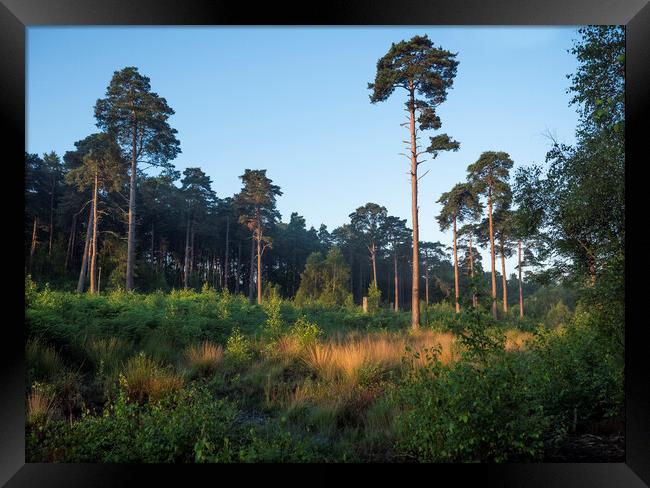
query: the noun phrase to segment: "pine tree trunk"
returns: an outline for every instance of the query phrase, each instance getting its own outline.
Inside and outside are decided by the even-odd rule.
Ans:
[[[453,246],[454,264],[455,286],[455,305],[456,313],[460,313],[459,294],[459,281],[458,270],[457,247],[457,219],[456,212],[454,212],[453,221]]]
[[[229,216],[227,216],[226,237],[226,243],[224,261],[223,279],[222,288],[225,286],[226,289],[229,289],[229,285],[228,281],[229,275],[229,231],[230,225]]]
[[[190,249],[189,268],[189,272],[191,276],[194,271],[195,260],[194,247],[195,228],[194,224],[195,222],[193,218],[192,217],[191,223],[190,240]]]
[[[394,253],[394,288],[395,296],[394,298],[395,304],[394,308],[397,313],[399,309],[398,276],[397,255],[395,251]]]
[[[97,245],[97,226],[98,222],[97,205],[98,177],[97,170],[95,174],[93,193],[93,202],[92,206],[93,218],[93,226],[91,243],[90,254],[90,293],[96,293],[96,267]]]
[[[520,314],[520,319],[524,318],[523,294],[522,279],[522,272],[521,249],[521,239],[518,242],[518,258],[519,280],[519,292]]]
[[[376,259],[376,247],[374,241],[372,244],[371,251],[371,255],[373,274],[373,282],[376,288],[378,286],[377,281]]]
[[[500,243],[501,258],[502,270],[503,300],[503,310],[506,315],[508,311],[507,294],[507,283],[505,265],[505,253],[504,244],[502,240]]]
[[[411,142],[411,176],[412,202],[413,240],[412,275],[412,309],[411,313],[412,317],[411,324],[413,329],[418,329],[420,324],[419,299],[419,236],[417,199],[418,195],[417,176],[417,151],[415,121],[415,97],[413,81],[409,81],[410,100],[409,101],[409,115]]]
[[[190,218],[188,215],[187,222],[186,231],[185,252],[185,256],[183,270],[183,285],[186,290],[188,287],[189,265],[189,248],[190,226]]]
[[[496,279],[495,264],[495,259],[494,238],[493,231],[492,208],[492,202],[491,187],[488,190],[488,206],[489,228],[490,245],[491,267],[492,300],[492,313],[495,320],[497,319]]]
[[[238,255],[236,267],[235,269],[236,273],[236,279],[234,292],[235,294],[239,294],[240,289],[240,285],[241,263],[241,241],[238,241]]]
[[[81,267],[76,291],[79,293],[83,292],[85,287],[85,281],[88,264],[89,252],[90,248],[91,230],[93,223],[93,215],[92,210],[89,213],[85,241],[84,250]]]
[[[131,291],[134,287],[135,246],[136,232],[136,194],[137,160],[137,126],[133,125],[132,150],[129,199],[128,222],[127,257],[126,278],[126,291]]]
[[[249,285],[249,301],[253,304],[254,296],[254,283],[255,267],[254,263],[255,255],[255,241],[254,236],[251,240],[250,261]]]
[[[429,302],[429,277],[428,266],[426,266],[425,269],[425,302],[428,308]]]
[[[77,214],[73,214],[70,233],[66,255],[66,258],[64,264],[64,270],[67,272],[68,263],[73,261],[73,257],[75,241],[76,227]]]
[[[473,257],[472,238],[472,234],[470,231],[469,240],[469,244],[470,266],[470,276],[473,280],[474,275],[473,262]],[[475,291],[473,291],[472,300],[473,307],[476,308],[477,306],[477,297]]]
[[[261,230],[258,230],[257,241],[257,303],[260,304],[262,303],[262,294],[261,265],[261,241],[262,237],[261,234]]]
[[[55,181],[53,178],[51,190],[50,207],[50,218],[49,233],[49,237],[48,256],[51,256],[53,237],[53,224],[54,202],[54,195]]]
[[[30,251],[30,256],[28,269],[28,273],[31,275],[32,271],[33,259],[35,252],[37,241],[37,233],[38,217],[35,217],[34,220],[33,226],[32,239]]]

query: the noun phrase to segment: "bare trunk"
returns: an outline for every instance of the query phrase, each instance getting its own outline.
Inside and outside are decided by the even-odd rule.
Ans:
[[[185,252],[185,256],[183,270],[183,284],[184,288],[188,289],[189,265],[189,248],[190,226],[190,218],[188,215],[187,222],[186,231]]]
[[[54,196],[55,182],[53,179],[51,188],[50,209],[50,216],[49,233],[49,237],[48,256],[51,256],[53,237],[53,226],[54,204]]]
[[[192,217],[191,223],[190,242],[190,252],[189,267],[189,271],[190,275],[193,273],[194,269],[195,262],[194,247],[195,227],[194,225],[195,221]]]
[[[495,320],[497,319],[497,310],[496,287],[495,260],[494,238],[493,231],[492,208],[492,204],[491,187],[488,190],[488,206],[489,228],[490,245],[491,263],[491,273],[492,295],[492,313]]]
[[[90,293],[96,293],[96,267],[97,245],[97,226],[98,222],[97,205],[98,177],[97,170],[95,174],[93,193],[93,202],[92,206],[93,218],[93,227],[90,252]]]
[[[503,310],[506,315],[508,311],[507,294],[507,283],[505,265],[505,253],[504,244],[502,240],[500,243],[501,258],[502,270],[502,275],[503,297]]]
[[[395,251],[394,254],[394,289],[395,295],[394,299],[395,303],[394,308],[397,313],[399,310],[399,306],[398,285],[398,274],[397,259],[397,255]]]
[[[76,224],[77,214],[73,214],[70,234],[68,244],[64,266],[64,270],[67,271],[68,263],[73,261],[76,230]]]
[[[97,293],[100,293],[101,279],[101,265],[98,269],[98,274],[97,289]]]
[[[136,188],[137,166],[137,126],[133,125],[132,150],[132,155],[130,181],[129,201],[128,222],[127,257],[126,278],[126,291],[131,291],[134,287],[135,246],[136,222]]]
[[[455,303],[456,313],[460,313],[459,294],[459,281],[458,270],[457,247],[457,219],[456,212],[454,212],[453,225],[453,247],[454,263],[455,285]]]
[[[425,302],[428,308],[429,302],[429,278],[428,267],[429,266],[425,267]]]
[[[32,239],[30,251],[30,256],[28,270],[28,272],[31,276],[33,261],[33,259],[35,252],[37,241],[37,233],[38,217],[35,217],[34,220],[33,226]]]
[[[260,304],[262,303],[262,294],[261,265],[261,241],[262,237],[261,234],[261,230],[258,230],[257,241],[257,303]]]
[[[522,272],[521,249],[521,239],[518,242],[518,252],[519,286],[519,294],[520,314],[520,318],[523,319],[524,317],[523,294],[522,279]]]
[[[241,261],[241,241],[238,241],[238,255],[237,262],[235,270],[236,272],[236,277],[234,293],[238,294],[240,290],[240,283]]]
[[[470,277],[472,278],[474,277],[473,260],[472,236],[472,235],[471,231],[470,233],[469,238],[469,245],[470,267]],[[472,301],[473,307],[476,308],[477,306],[477,297],[475,292],[473,290]]]
[[[373,274],[373,282],[376,287],[378,286],[377,283],[376,259],[376,247],[374,241],[372,244],[371,251],[371,255]]]
[[[254,264],[255,254],[255,242],[254,237],[251,240],[250,263],[249,286],[249,300],[252,304],[254,297],[254,282],[255,268]]]
[[[230,225],[229,216],[227,217],[226,238],[226,246],[225,250],[224,263],[223,278],[222,289],[224,286],[228,289],[229,267],[229,229]]]
[[[93,215],[92,211],[89,211],[89,216],[87,226],[84,250],[80,272],[77,287],[77,292],[80,293],[84,291],[86,274],[88,263],[90,244],[91,234],[91,230],[93,223]]]
[[[412,329],[418,329],[420,324],[419,299],[419,236],[417,194],[418,190],[417,183],[417,151],[415,121],[415,99],[413,82],[409,81],[409,88],[410,92],[409,115],[411,142],[411,178],[412,200],[413,241],[412,272]]]

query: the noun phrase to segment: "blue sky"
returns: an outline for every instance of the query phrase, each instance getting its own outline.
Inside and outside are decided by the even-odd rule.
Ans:
[[[517,166],[543,162],[550,143],[544,134],[550,131],[562,142],[572,143],[578,114],[569,105],[567,74],[575,72],[576,60],[567,51],[578,36],[575,27],[422,27],[271,28],[199,27],[180,28],[28,27],[27,32],[27,151],[40,154],[53,150],[61,155],[76,142],[96,130],[92,107],[103,96],[114,70],[136,65],[151,80],[152,90],[165,97],[176,113],[169,122],[177,129],[182,151],[174,162],[178,170],[199,165],[211,178],[218,197],[230,196],[242,188],[239,178],[245,168],[263,169],[285,193],[277,202],[284,221],[293,210],[304,216],[309,227],[325,223],[330,230],[348,221],[348,214],[369,200],[386,206],[389,213],[410,220],[410,186],[407,160],[399,155],[409,134],[399,125],[403,120],[403,94],[397,91],[386,103],[369,104],[367,83],[374,80],[376,62],[394,42],[426,33],[438,45],[458,54],[457,77],[445,103],[438,108],[443,127],[429,135],[445,132],[461,143],[460,151],[442,155],[421,165],[421,172],[430,171],[420,182],[420,238],[451,244],[451,234],[440,232],[434,219],[440,208],[436,201],[442,193],[466,178],[466,168],[485,150],[508,151]]]

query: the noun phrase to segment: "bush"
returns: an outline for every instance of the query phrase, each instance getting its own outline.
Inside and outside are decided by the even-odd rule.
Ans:
[[[428,367],[413,370],[412,374],[391,393],[399,413],[395,419],[398,447],[421,462],[496,462],[530,460],[539,459],[543,452],[542,436],[548,425],[542,405],[535,399],[534,392],[527,387],[526,381],[530,371],[517,356],[504,353],[485,367],[477,367],[463,362],[443,367],[434,354]]]
[[[237,326],[232,332],[227,341],[224,357],[227,361],[236,366],[240,366],[250,361],[252,357],[252,353],[249,340],[240,332]]]
[[[201,459],[201,446],[209,445],[214,460],[233,460],[236,450],[229,449],[228,436],[237,436],[234,422],[236,411],[232,405],[223,400],[215,400],[207,389],[192,388],[188,390],[180,390],[164,400],[140,406],[128,402],[124,391],[101,415],[86,414],[78,421],[71,424],[61,421],[51,422],[41,429],[28,431],[27,440],[27,459],[31,462],[55,461],[64,462],[91,462],[95,463],[112,462],[149,462],[153,463],[190,462]]]
[[[324,333],[318,326],[316,323],[310,322],[303,316],[298,317],[298,320],[294,323],[289,332],[291,336],[295,337],[301,347],[304,348],[315,344]]]
[[[610,345],[603,344],[597,330],[590,324],[588,314],[577,311],[576,317],[569,326],[550,331],[540,329],[535,340],[532,344],[531,367],[531,388],[535,389],[546,406],[547,414],[552,417],[560,430],[570,430],[585,425],[590,421],[604,417],[622,417],[624,395],[623,386],[623,360]]]
[[[380,306],[381,296],[381,291],[374,282],[369,285],[368,291],[368,313],[375,313],[379,310]]]

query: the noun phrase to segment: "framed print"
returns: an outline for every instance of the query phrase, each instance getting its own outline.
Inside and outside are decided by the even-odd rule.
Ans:
[[[625,225],[631,213],[641,219],[644,156],[641,129],[648,107],[650,8],[644,0],[545,2],[324,2],[298,8],[206,2],[1,0],[2,117],[7,121],[7,174],[6,211],[23,229],[22,263],[12,252],[6,261],[15,266],[6,306],[24,311],[6,324],[4,337],[0,480],[8,486],[106,486],[149,483],[152,476],[184,483],[190,469],[238,469],[232,464],[297,464],[315,470],[323,464],[362,464],[409,469],[497,486],[647,486],[650,482],[650,403],[642,292],[634,278],[642,275],[642,236],[629,240],[643,225]]]

